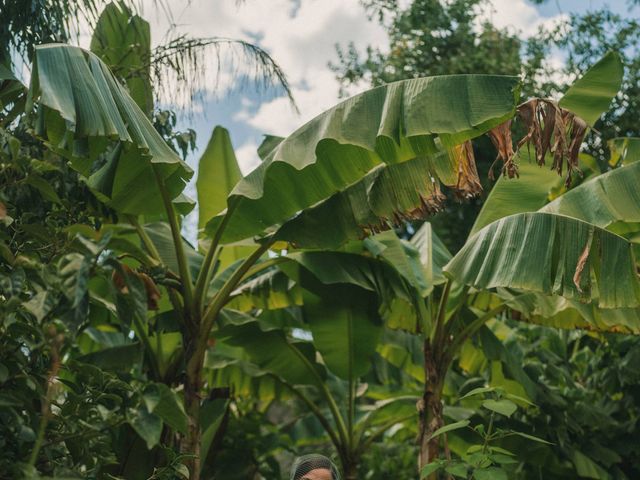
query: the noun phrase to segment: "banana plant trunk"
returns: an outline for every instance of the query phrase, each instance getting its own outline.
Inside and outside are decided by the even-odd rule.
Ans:
[[[182,443],[181,452],[190,456],[187,460],[187,466],[190,472],[190,480],[199,480],[201,468],[201,454],[200,450],[201,440],[200,416],[202,378],[202,363],[199,359],[196,349],[197,341],[193,338],[187,341],[186,352],[185,358],[187,363],[186,376],[184,383],[184,398],[185,410],[188,417],[188,427],[187,434]]]
[[[345,480],[358,480],[358,460],[354,458],[350,458],[343,467],[344,470]]]
[[[357,469],[358,468],[354,465],[355,466],[350,466],[348,471],[345,474],[345,480],[358,480]]]
[[[442,393],[446,371],[443,367],[429,340],[427,338],[424,343],[424,366],[425,380],[423,396],[418,405],[419,421],[419,436],[418,441],[420,450],[419,455],[419,467],[420,471],[428,464],[437,459],[439,455],[439,438],[430,439],[433,433],[444,425],[443,414]]]

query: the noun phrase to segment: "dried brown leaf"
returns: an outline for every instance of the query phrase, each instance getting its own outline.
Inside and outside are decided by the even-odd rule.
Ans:
[[[578,169],[578,158],[581,146],[588,129],[587,123],[581,118],[574,115],[572,119],[570,137],[570,144],[568,150],[568,171],[567,184],[569,184],[571,180],[571,174],[574,169]]]
[[[457,196],[463,198],[469,198],[477,195],[482,192],[482,186],[477,171],[473,147],[471,141],[467,141],[450,149],[449,152],[453,157],[457,167],[457,182],[455,187]],[[429,202],[435,205],[439,203],[438,195],[434,196]],[[437,209],[441,208],[438,204]],[[438,191],[434,193],[439,193],[439,189]]]
[[[503,162],[502,174],[506,175],[510,178],[518,177],[518,171],[517,166],[513,160],[515,153],[513,149],[513,144],[511,132],[512,119],[509,120],[489,131],[489,136],[497,151],[497,156],[489,171],[489,179],[494,180],[493,168],[496,162],[501,161]]]
[[[123,272],[127,275],[134,276],[141,280],[144,286],[147,299],[147,305],[150,310],[158,310],[158,300],[160,299],[161,295],[160,291],[151,277],[144,273],[136,271],[123,264],[122,267]],[[117,289],[124,294],[130,293],[127,284],[126,279],[119,270],[115,270],[112,275],[112,280]]]
[[[518,116],[528,131],[516,146],[518,150],[526,143],[528,147],[533,144],[536,161],[540,165],[545,165],[545,157],[550,152],[553,156],[553,163],[551,168],[562,176],[565,162],[567,170],[566,186],[570,185],[573,171],[578,170],[578,156],[580,148],[588,127],[586,122],[569,111],[559,107],[556,102],[546,99],[533,99],[518,106]]]
[[[580,285],[581,277],[589,256],[591,245],[591,240],[589,240],[586,245],[583,251],[578,260],[573,278],[573,282],[579,292],[584,293]]]

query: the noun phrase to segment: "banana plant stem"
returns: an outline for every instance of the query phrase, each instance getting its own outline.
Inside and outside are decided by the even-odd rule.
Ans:
[[[133,225],[141,240],[151,256],[158,264],[162,263],[160,255],[155,245],[147,233],[141,225],[135,216],[129,216],[128,218],[129,222]],[[172,288],[167,288],[168,293],[171,303],[178,314],[178,318],[183,322],[183,307],[177,294]]]
[[[194,293],[194,314],[196,309],[201,312],[206,296],[206,287],[211,277],[213,267],[220,253],[220,243],[223,233],[230,218],[233,213],[233,209],[229,209],[224,217],[221,223],[218,227],[207,251],[202,265],[197,277]]]
[[[270,374],[273,378],[284,386],[297,396],[301,400],[302,400],[313,413],[324,428],[329,436],[336,449],[340,451],[343,447],[338,436],[327,419],[316,405],[303,393],[294,386],[274,374]]]
[[[193,285],[191,275],[188,266],[180,229],[177,219],[176,213],[172,201],[166,188],[155,167],[153,170],[156,177],[158,187],[161,193],[165,209],[168,219],[172,235],[179,271],[182,283],[185,308],[185,313],[189,316],[193,302]]]
[[[293,348],[294,353],[296,354],[315,378],[320,391],[327,401],[328,405],[338,429],[338,433],[343,446],[348,449],[349,447],[349,437],[344,420],[337,405],[326,384],[320,376],[317,371],[305,356],[297,349]]]

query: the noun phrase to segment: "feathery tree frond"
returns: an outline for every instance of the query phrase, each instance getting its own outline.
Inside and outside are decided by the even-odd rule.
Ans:
[[[242,40],[220,37],[193,38],[186,35],[177,35],[152,50],[150,61],[152,79],[161,101],[181,104],[200,97],[208,79],[206,74],[210,72],[206,65],[212,55],[215,59],[216,78],[215,85],[216,92],[221,87],[220,80],[222,71],[231,72],[233,80],[238,80],[238,87],[243,88],[252,83],[260,91],[282,88],[294,107],[295,104],[289,84],[284,72],[267,51],[256,45]]]

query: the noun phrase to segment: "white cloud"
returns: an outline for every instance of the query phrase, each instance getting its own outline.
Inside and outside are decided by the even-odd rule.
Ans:
[[[493,8],[487,9],[480,13],[480,20],[488,20],[494,25],[499,28],[512,28],[522,33],[526,38],[535,35],[541,26],[545,26],[550,27],[563,19],[568,18],[567,14],[561,14],[551,17],[543,17],[534,6],[524,0],[492,0]]]
[[[239,4],[233,0],[222,0],[215,2],[199,1],[173,3],[176,30],[200,37],[214,36],[243,39],[258,44],[269,52],[286,73],[300,113],[295,112],[285,97],[279,97],[254,105],[244,96],[238,93],[238,109],[233,119],[264,133],[287,135],[308,120],[338,102],[339,85],[327,63],[337,60],[335,44],[345,45],[353,41],[361,51],[369,44],[384,50],[387,46],[386,32],[374,21],[369,21],[360,2],[353,0],[258,0]],[[540,26],[558,21],[563,16],[545,18],[527,0],[492,0],[493,7],[480,12],[479,19],[488,20],[502,28],[512,28],[527,36],[534,35]],[[158,44],[171,24],[153,0],[143,0],[143,14],[153,22],[153,42]],[[222,68],[219,78],[213,57],[206,75],[209,90],[219,93],[235,83],[233,75]],[[350,88],[350,94],[362,89],[361,87]]]
[[[240,110],[234,119],[242,120],[259,131],[279,135],[287,135],[307,121],[338,102],[339,84],[328,67],[329,62],[336,59],[335,45],[355,41],[357,47],[362,49],[370,43],[384,48],[387,36],[383,29],[375,23],[369,22],[361,5],[357,2],[345,2],[341,0],[303,0],[293,16],[289,7],[292,3],[287,0],[273,0],[269,2],[256,2],[259,8],[243,8],[242,13],[247,11],[248,15],[241,16],[245,31],[260,39],[260,45],[269,51],[287,74],[300,114],[294,111],[286,98],[280,97],[264,103],[254,113],[245,108]]]
[[[260,162],[260,160],[257,154],[257,149],[259,145],[253,141],[249,141],[241,146],[235,150],[236,157],[241,170],[242,174],[245,175],[258,166]]]

